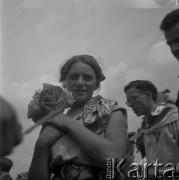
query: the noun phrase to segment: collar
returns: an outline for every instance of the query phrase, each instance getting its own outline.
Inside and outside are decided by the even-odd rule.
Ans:
[[[160,114],[161,112],[165,107],[166,106],[160,106],[162,105],[158,106],[155,108],[156,109],[151,112],[151,116],[155,116]]]
[[[1,176],[0,174],[0,179],[4,177],[5,176],[9,175],[9,173],[4,172]]]

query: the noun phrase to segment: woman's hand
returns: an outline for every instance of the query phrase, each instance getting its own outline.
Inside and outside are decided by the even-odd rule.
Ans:
[[[61,131],[60,131],[54,127],[50,126],[51,125],[47,125],[43,127],[41,131],[38,139],[36,143],[34,152],[31,165],[30,166],[28,174],[28,180],[50,180],[50,172],[49,165],[51,157],[51,145],[52,145],[65,133]]]
[[[58,115],[51,119],[47,121],[46,125],[50,125],[62,131],[63,131],[67,132],[69,128],[72,124],[72,123],[76,123],[75,122],[72,118],[67,115],[61,114]]]

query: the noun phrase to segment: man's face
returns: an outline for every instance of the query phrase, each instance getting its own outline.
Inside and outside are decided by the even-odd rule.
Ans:
[[[142,92],[139,90],[133,87],[129,89],[126,92],[126,97],[127,101],[126,104],[130,107],[131,107],[134,112],[137,116],[146,115],[150,112],[150,107],[149,96],[146,94],[149,92]]]
[[[179,62],[179,22],[170,30],[165,32],[165,36],[167,43],[170,47],[172,53],[177,59]]]

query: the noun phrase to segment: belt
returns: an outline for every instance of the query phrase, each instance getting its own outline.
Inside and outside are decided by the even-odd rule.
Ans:
[[[99,179],[99,175],[101,171],[101,169],[97,167],[94,167],[86,165],[79,164],[73,163],[68,164],[68,163],[61,166],[60,166],[58,171],[55,175],[53,179],[54,180],[58,179],[59,180],[85,180],[85,179],[97,180]]]

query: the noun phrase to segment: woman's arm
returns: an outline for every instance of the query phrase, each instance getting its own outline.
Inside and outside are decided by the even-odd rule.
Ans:
[[[57,141],[62,134],[64,132],[61,132],[57,129],[51,126],[48,126],[44,128],[40,134],[40,135],[36,143],[34,152],[28,175],[28,180],[50,180],[49,164],[50,156],[50,149],[51,145]]]
[[[116,111],[114,112],[113,112],[110,119],[105,132],[105,137],[96,134],[77,122],[73,120],[69,117],[65,115],[59,115],[57,116],[51,121],[49,123],[57,128],[61,129],[66,130],[69,134],[81,147],[91,158],[99,164],[103,166],[107,165],[106,164],[106,158],[122,158],[125,153],[127,149],[127,130],[126,121],[121,111]]]
[[[41,179],[42,180],[50,180],[49,165],[49,148],[40,148],[38,145],[38,143],[36,143],[35,149],[32,161],[30,167],[28,175],[28,180],[37,180]]]

